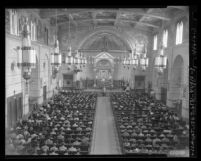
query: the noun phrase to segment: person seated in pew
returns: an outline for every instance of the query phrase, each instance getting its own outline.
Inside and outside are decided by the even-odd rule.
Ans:
[[[54,150],[50,152],[49,155],[58,155],[60,154],[56,153]]]
[[[48,147],[45,143],[41,148],[43,152],[47,153],[49,150],[49,145]]]
[[[54,151],[57,152],[58,150],[57,145],[56,147],[56,143],[53,143],[53,145],[50,149],[50,151]]]
[[[45,142],[47,146],[52,146],[53,144],[53,142],[49,137]]]
[[[65,142],[62,142],[60,147],[59,148],[59,152],[60,154],[64,154],[67,149],[64,143]]]
[[[73,145],[68,149],[70,155],[71,154],[72,155],[77,153],[77,150]]]

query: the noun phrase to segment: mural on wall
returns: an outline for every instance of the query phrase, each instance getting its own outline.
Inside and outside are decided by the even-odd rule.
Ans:
[[[97,63],[97,67],[102,68],[100,67],[105,68],[106,68],[111,66],[109,61],[107,60],[101,60]]]
[[[147,50],[147,46],[148,42],[147,37],[141,34],[139,34],[135,36],[135,46],[136,54],[140,53],[144,52],[143,53]]]

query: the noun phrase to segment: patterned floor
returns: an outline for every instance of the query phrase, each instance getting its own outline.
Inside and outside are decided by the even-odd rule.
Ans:
[[[119,143],[114,120],[110,103],[109,98],[110,97],[98,97],[97,104],[96,114],[95,118],[95,122],[94,126],[92,144],[91,150],[91,154],[121,154],[120,149]]]

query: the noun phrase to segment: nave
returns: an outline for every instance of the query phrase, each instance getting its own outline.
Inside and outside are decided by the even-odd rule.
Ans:
[[[119,144],[117,132],[115,126],[114,118],[113,116],[111,107],[109,97],[98,97],[97,104],[96,115],[94,127],[94,132],[93,136],[92,145],[91,154],[106,154],[108,155],[121,154],[121,150]]]
[[[97,94],[92,94],[88,92],[84,93],[76,92],[62,92],[50,99],[48,103],[43,105],[38,109],[34,110],[28,118],[27,120],[21,120],[11,129],[7,140],[6,141],[9,145],[7,149],[9,154],[32,155],[84,155],[88,154],[91,142],[93,125],[94,116],[96,103]]]
[[[134,94],[130,92],[118,92],[108,93],[104,97],[101,92],[60,91],[59,94],[50,99],[48,103],[37,109],[29,116],[27,120],[22,120],[17,123],[15,127],[11,129],[6,141],[6,150],[8,154],[15,155],[122,155],[140,155],[155,155],[164,156],[169,155],[170,151],[177,150],[183,150],[188,157],[188,141],[189,137],[188,130],[188,124],[180,119],[177,114],[171,111],[168,111],[165,105],[153,99],[145,94]]]

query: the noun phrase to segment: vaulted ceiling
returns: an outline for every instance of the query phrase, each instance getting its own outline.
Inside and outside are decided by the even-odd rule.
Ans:
[[[57,20],[57,25],[69,24],[70,19],[70,23],[78,28],[81,27],[93,27],[106,26],[125,27],[138,28],[144,30],[151,30],[160,28],[162,26],[160,26],[162,21],[170,21],[172,12],[183,12],[188,8],[185,6],[167,6],[169,7],[161,8],[121,8],[117,9],[109,8],[111,9],[91,8],[74,8],[66,9],[68,8],[50,9],[39,9],[39,14],[42,19],[48,19],[52,25],[55,25]]]
[[[124,51],[128,50],[132,50],[130,48],[125,41],[122,40],[113,34],[109,34],[103,33],[105,34],[99,34],[93,37],[89,40],[83,45],[82,49],[97,50],[126,50]]]

